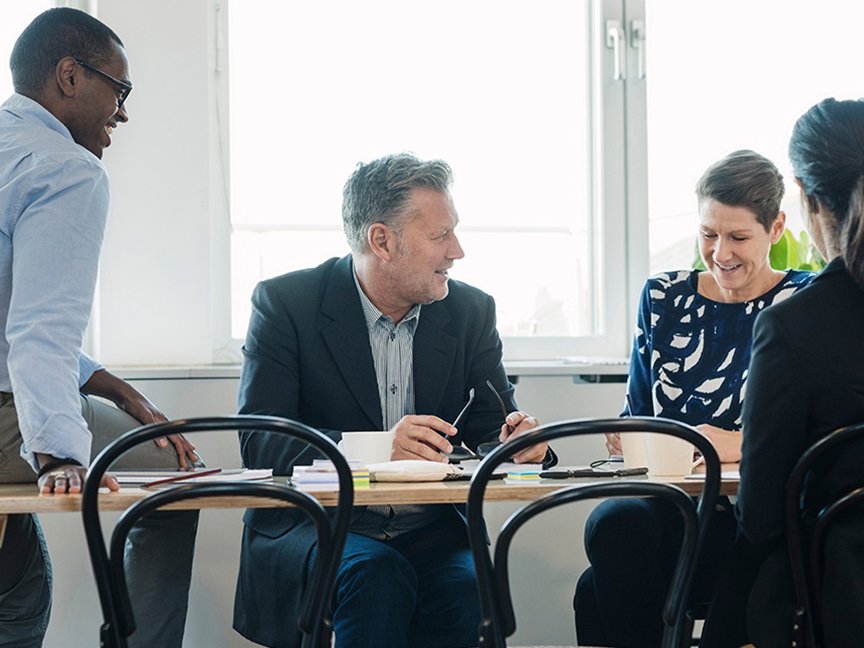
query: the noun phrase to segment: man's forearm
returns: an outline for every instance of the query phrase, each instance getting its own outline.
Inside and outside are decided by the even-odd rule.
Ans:
[[[94,372],[88,380],[81,386],[80,391],[85,394],[97,396],[107,399],[115,403],[120,403],[128,399],[131,393],[135,391],[131,386],[122,379],[114,375],[105,369],[101,369]]]

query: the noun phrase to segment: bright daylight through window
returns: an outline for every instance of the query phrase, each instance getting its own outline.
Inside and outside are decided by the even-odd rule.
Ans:
[[[788,159],[787,146],[796,119],[822,98],[857,99],[864,94],[854,63],[860,58],[860,26],[864,20],[864,5],[838,0],[826,0],[815,5],[804,0],[731,0],[704,2],[685,0],[665,0],[646,3],[648,75],[647,95],[651,272],[687,267],[694,259],[696,226],[694,186],[699,176],[710,164],[736,149],[750,148],[772,159],[786,179],[786,195],[783,206],[789,218],[786,224],[796,236],[804,228],[799,197]]]
[[[590,198],[588,3],[560,1],[531,5],[518,2],[463,2],[444,0],[433,5],[383,0],[370,0],[359,3],[343,2],[336,11],[329,3],[268,3],[266,16],[258,3],[232,2],[229,7],[232,254],[232,331],[237,338],[246,334],[251,291],[258,280],[348,253],[341,227],[341,189],[356,164],[391,152],[410,151],[424,158],[444,158],[454,169],[453,196],[461,221],[458,232],[467,257],[457,262],[450,276],[478,286],[496,297],[500,332],[505,336],[590,336],[596,332],[594,286],[597,281]]]

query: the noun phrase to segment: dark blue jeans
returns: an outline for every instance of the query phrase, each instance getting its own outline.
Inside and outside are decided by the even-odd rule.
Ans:
[[[464,524],[441,522],[387,541],[380,541],[349,532],[334,592],[332,610],[337,648],[459,648],[477,645],[480,614],[475,572]]]
[[[633,498],[604,501],[592,511],[585,526],[585,544],[590,566],[579,579],[574,600],[577,636],[580,644],[611,646],[623,648],[656,648],[660,643],[663,630],[662,609],[680,547],[683,531],[680,516],[674,506],[662,500]],[[730,506],[724,498],[724,508],[716,512],[710,526],[705,547],[695,573],[690,601],[706,603],[710,601],[734,541],[735,533],[735,519]]]

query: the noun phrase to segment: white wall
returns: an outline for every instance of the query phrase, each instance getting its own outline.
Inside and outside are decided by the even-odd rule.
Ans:
[[[514,545],[512,567],[518,629],[513,643],[566,644],[575,642],[571,602],[576,580],[586,565],[582,542],[582,527],[590,504],[585,503],[544,515],[521,531]],[[253,646],[231,630],[234,589],[238,562],[242,511],[203,511],[193,571],[193,581],[185,644],[189,648],[220,648]],[[54,608],[44,648],[89,648],[97,644],[101,614],[90,570],[79,514],[46,514],[42,518],[55,568]],[[623,398],[623,384],[576,384],[567,376],[553,377],[522,377],[516,388],[520,406],[547,421],[586,416],[616,416]],[[155,401],[170,418],[234,413],[238,380],[234,379],[136,380],[134,384]],[[211,465],[239,466],[238,446],[233,434],[217,436],[199,435],[194,440]],[[583,439],[555,444],[563,465],[583,464],[604,454],[602,440]],[[517,504],[501,503],[490,506],[487,515],[490,531],[498,528]],[[106,522],[116,516],[105,514]]]
[[[216,69],[216,3],[212,0],[98,0],[98,16],[118,33],[126,46],[134,90],[127,103],[130,121],[118,128],[104,157],[112,182],[112,204],[102,257],[98,298],[92,325],[93,352],[103,363],[113,365],[139,363],[151,365],[206,364],[214,361],[214,349],[228,341],[230,325],[227,306],[229,270],[227,199],[221,170],[228,151],[221,149],[215,136],[220,121],[213,98],[222,85]]]

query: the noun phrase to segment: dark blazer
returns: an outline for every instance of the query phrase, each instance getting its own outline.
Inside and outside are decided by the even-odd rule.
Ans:
[[[794,599],[785,544],[784,501],[785,484],[797,460],[808,447],[838,427],[864,421],[864,291],[847,272],[842,259],[835,259],[808,287],[762,313],[755,322],[753,347],[743,413],[743,442],[739,496],[736,509],[740,530],[733,573],[736,583],[726,594],[726,601],[717,601],[716,610],[725,609],[725,627],[746,629],[747,639],[761,648],[790,645]],[[864,632],[864,552],[845,547],[840,533],[826,568],[838,568],[848,579],[857,580],[857,587],[840,591],[826,580],[825,610],[829,617],[852,613],[831,626],[841,634],[829,637],[828,646],[860,645]],[[815,508],[845,488],[844,476],[864,472],[864,449],[837,458],[825,473],[818,491],[811,487],[805,494],[806,505]],[[716,619],[710,619],[705,631],[716,632]],[[728,642],[707,645],[733,645],[731,636]],[[737,608],[729,602],[738,598]]]
[[[354,280],[351,258],[331,259],[316,268],[294,272],[259,283],[253,295],[253,311],[244,348],[244,362],[239,391],[239,413],[275,415],[301,421],[320,430],[338,442],[343,430],[383,430],[381,406],[367,328]],[[475,401],[455,440],[475,449],[479,443],[496,439],[504,416],[484,382],[488,379],[495,385],[510,412],[517,407],[502,364],[502,347],[495,325],[495,306],[492,297],[472,287],[451,279],[446,299],[422,307],[414,338],[415,411],[453,421],[467,400],[469,388],[475,387]],[[251,640],[271,646],[290,646],[299,643],[296,623],[305,575],[302,570],[314,540],[314,530],[301,513],[290,509],[247,510],[233,626]],[[258,433],[241,435],[241,452],[246,467],[272,467],[277,474],[289,474],[293,464],[311,463],[314,454],[302,444]]]

